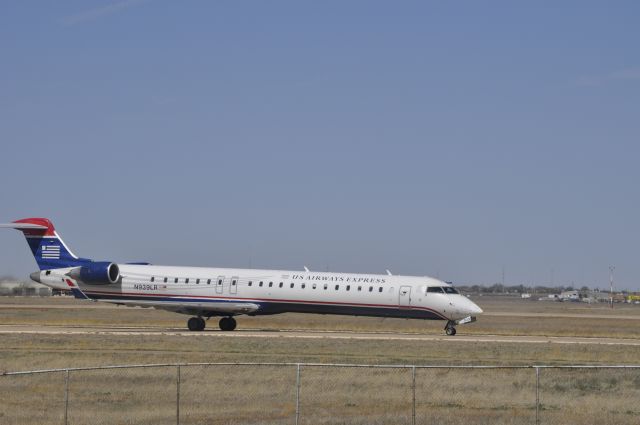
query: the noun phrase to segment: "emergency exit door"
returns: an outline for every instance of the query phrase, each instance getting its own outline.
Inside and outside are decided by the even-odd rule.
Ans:
[[[411,286],[401,286],[399,292],[399,306],[402,307],[409,307],[411,304]]]

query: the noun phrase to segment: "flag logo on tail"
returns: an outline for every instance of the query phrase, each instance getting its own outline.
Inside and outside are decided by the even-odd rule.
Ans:
[[[60,259],[60,246],[56,245],[43,245],[42,248],[41,252],[43,260],[44,259]]]

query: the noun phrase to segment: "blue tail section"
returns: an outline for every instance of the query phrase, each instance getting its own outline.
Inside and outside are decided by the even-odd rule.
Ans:
[[[30,236],[25,237],[38,265],[41,270],[81,266],[87,262],[78,258],[70,252],[63,242],[59,237],[37,237]]]
[[[57,233],[51,221],[45,218],[29,218],[16,221],[12,223],[13,227],[23,232],[27,240],[29,246],[40,269],[43,270],[81,266],[91,261],[90,260],[76,257],[68,248]]]

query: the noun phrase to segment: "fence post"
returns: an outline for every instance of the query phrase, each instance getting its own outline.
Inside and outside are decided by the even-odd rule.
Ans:
[[[180,365],[177,365],[176,386],[176,424],[179,425],[180,423],[180,395],[181,373],[181,369]]]
[[[299,412],[300,380],[300,365],[298,362],[297,366],[296,379],[296,396],[295,417],[295,425],[298,425],[299,421],[299,416],[300,410]]]
[[[416,367],[415,364],[412,368],[412,425],[416,425]]]
[[[536,377],[536,425],[540,425],[539,414],[539,367],[535,367]]]
[[[67,368],[65,371],[65,377],[64,398],[64,425],[68,425],[68,413],[69,391],[69,371]]]

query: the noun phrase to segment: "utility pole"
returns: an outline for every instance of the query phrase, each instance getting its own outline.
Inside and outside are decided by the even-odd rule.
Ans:
[[[610,306],[613,310],[613,273],[615,269],[615,267],[613,266],[609,266],[610,276]]]

